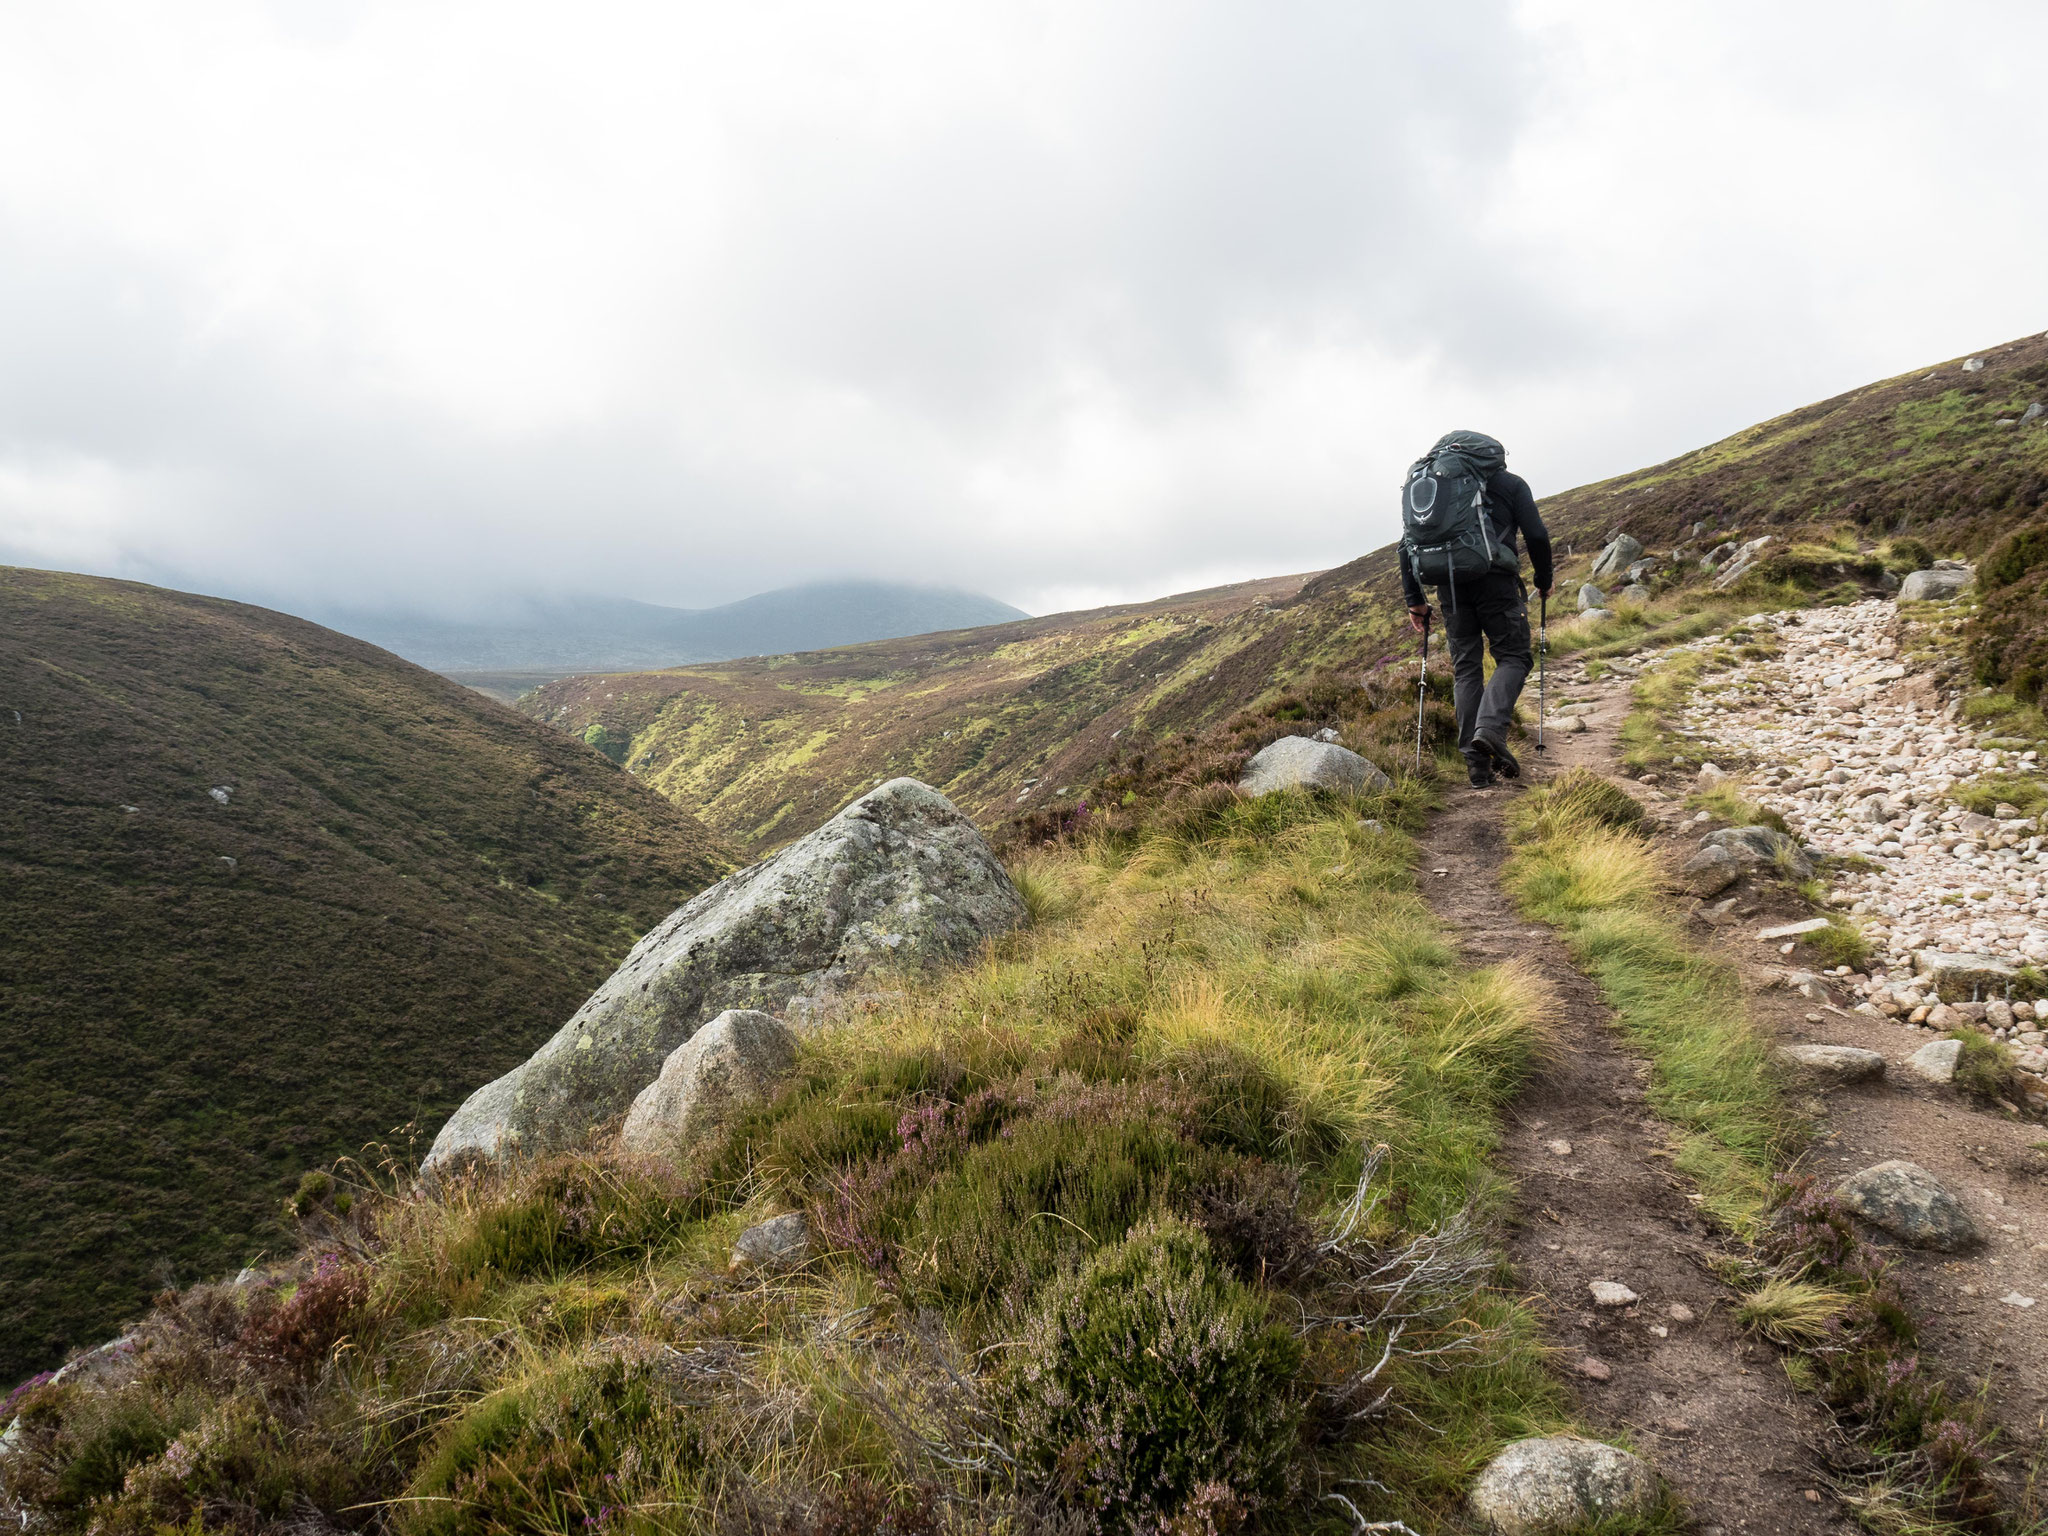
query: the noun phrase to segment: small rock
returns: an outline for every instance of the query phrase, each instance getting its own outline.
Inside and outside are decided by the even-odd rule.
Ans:
[[[2013,1290],[2000,1298],[2001,1303],[2023,1309],[2031,1308],[2035,1303],[2035,1299]]]
[[[808,1253],[809,1237],[807,1220],[802,1213],[792,1213],[772,1218],[748,1228],[736,1238],[730,1257],[730,1267],[735,1270],[752,1268],[785,1269],[800,1264]]]
[[[1729,776],[1716,764],[1710,761],[1701,764],[1696,776],[1697,786],[1702,790],[1708,790],[1726,781]]]
[[[1609,1520],[1647,1515],[1659,1501],[1658,1483],[1646,1462],[1614,1446],[1573,1436],[1559,1435],[1525,1439],[1508,1445],[1481,1471],[1467,1502],[1476,1525],[1495,1536],[1548,1536]]]
[[[1947,1085],[1953,1081],[1962,1048],[1961,1041],[1952,1039],[1943,1039],[1931,1042],[1914,1053],[1904,1064],[1907,1070],[1928,1082]]]
[[[1812,878],[1814,871],[1808,856],[1798,843],[1786,834],[1766,826],[1720,828],[1703,839],[1702,846],[1723,848],[1746,865],[1758,867],[1782,867],[1793,879],[1804,880]]]
[[[1747,865],[1744,860],[1725,848],[1709,846],[1694,854],[1681,869],[1681,874],[1692,893],[1703,898],[1715,895],[1740,878]]]
[[[1596,579],[1611,574],[1622,573],[1644,555],[1644,549],[1640,542],[1624,532],[1618,535],[1605,548],[1595,562],[1590,573]]]
[[[1570,1156],[1573,1150],[1572,1145],[1569,1141],[1561,1139],[1554,1139],[1546,1143],[1546,1149],[1556,1156]]]
[[[1607,598],[1599,587],[1589,582],[1582,585],[1578,594],[1578,607],[1582,613],[1587,611],[1605,608]]]
[[[1604,607],[1597,607],[1583,610],[1580,615],[1581,619],[1588,622],[1597,623],[1613,619],[1615,615],[1613,611]]]
[[[1882,1076],[1886,1066],[1885,1058],[1879,1052],[1848,1046],[1817,1044],[1796,1044],[1780,1048],[1777,1054],[1780,1060],[1811,1075],[1840,1083],[1858,1082]]]
[[[1828,928],[1831,922],[1825,918],[1815,918],[1794,923],[1776,926],[1759,932],[1759,940],[1771,941],[1801,937]]]
[[[1988,994],[2002,994],[2018,982],[2018,971],[2013,967],[1984,954],[1948,953],[1924,948],[1915,951],[1913,957],[1915,971],[1943,1001],[1954,1002]]]
[[[1250,759],[1237,787],[1250,796],[1261,796],[1289,789],[1316,789],[1355,794],[1390,788],[1393,782],[1380,769],[1360,755],[1338,745],[1302,737],[1284,737],[1269,744]]]
[[[1611,1369],[1606,1363],[1594,1357],[1588,1356],[1582,1358],[1577,1367],[1580,1374],[1592,1380],[1603,1382],[1609,1380],[1612,1374]]]
[[[1339,733],[1335,728],[1326,727],[1314,733],[1312,739],[1318,742],[1333,744],[1339,742]]]
[[[1978,1242],[1980,1236],[1965,1207],[1924,1168],[1902,1160],[1890,1160],[1849,1176],[1836,1185],[1836,1195],[1853,1214],[1915,1246],[1954,1252]]]
[[[657,1078],[635,1097],[620,1133],[621,1150],[645,1156],[673,1155],[733,1109],[768,1098],[796,1061],[796,1038],[787,1027],[766,1012],[735,1009],[721,1013],[668,1055]]]
[[[1960,570],[1938,568],[1913,572],[1904,578],[1897,596],[1899,601],[1908,602],[1949,600],[1968,588],[1974,582],[1974,571],[1967,568]]]
[[[1667,1314],[1673,1322],[1684,1324],[1693,1322],[1695,1318],[1694,1312],[1685,1303],[1672,1303],[1667,1310]]]
[[[1961,371],[1968,373],[1975,373],[1983,371],[1986,366],[1983,357],[1973,356],[1966,359],[1961,365]]]
[[[1604,1280],[1589,1281],[1588,1289],[1596,1305],[1602,1307],[1623,1307],[1636,1304],[1641,1298],[1625,1284]]]

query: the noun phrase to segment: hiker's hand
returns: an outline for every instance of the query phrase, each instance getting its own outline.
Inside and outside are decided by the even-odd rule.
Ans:
[[[1542,586],[1538,588],[1539,597],[1545,600],[1551,595],[1552,588],[1548,586]]]
[[[1417,633],[1426,633],[1427,626],[1431,611],[1427,605],[1423,605],[1409,608],[1408,613],[1411,626]]]

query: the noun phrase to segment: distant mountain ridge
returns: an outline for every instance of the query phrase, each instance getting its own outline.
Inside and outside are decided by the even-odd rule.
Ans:
[[[636,670],[802,651],[1003,623],[1028,617],[1020,610],[987,596],[958,589],[864,580],[812,584],[774,590],[709,609],[680,609],[619,598],[587,597],[529,600],[483,620],[456,620],[393,612],[330,610],[317,615],[320,622],[383,647],[422,666],[445,672]]]

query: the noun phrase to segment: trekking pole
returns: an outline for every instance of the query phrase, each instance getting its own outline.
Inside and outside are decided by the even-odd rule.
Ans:
[[[1422,771],[1424,731],[1424,713],[1426,700],[1427,667],[1429,648],[1429,618],[1426,613],[1422,625],[1421,665],[1418,677],[1418,708],[1416,738],[1416,774],[1420,775]]]
[[[1547,639],[1547,593],[1540,595],[1539,640],[1538,660],[1539,670],[1539,709],[1537,727],[1537,751],[1545,751],[1544,728],[1546,705],[1545,683],[1546,679]]]

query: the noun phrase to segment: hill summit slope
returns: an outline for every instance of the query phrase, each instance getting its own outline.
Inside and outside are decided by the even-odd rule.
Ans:
[[[0,1376],[23,1373],[104,1332],[167,1280],[230,1270],[279,1237],[278,1207],[303,1170],[359,1150],[411,1118],[437,1124],[478,1076],[508,1069],[548,1036],[647,928],[730,866],[704,827],[584,747],[372,646],[271,611],[121,581],[0,568],[0,779],[0,932],[7,936],[0,1006],[7,1044],[0,1087]]]
[[[910,773],[938,787],[988,824],[1075,803],[1084,788],[1144,772],[1251,703],[1287,690],[1314,692],[1317,675],[1369,676],[1414,652],[1400,609],[1394,548],[1388,545],[1333,570],[958,633],[658,672],[561,678],[519,701],[525,713],[593,742],[742,847],[760,850],[803,833],[875,780]],[[2048,395],[2048,337],[2034,336],[1867,386],[1772,419],[1673,460],[1549,497],[1541,505],[1561,555],[1555,617],[1564,617],[1596,551],[1624,531],[1659,558],[1648,588],[1659,594],[1716,579],[1699,561],[1732,538],[1771,537],[1744,579],[1760,593],[1882,581],[1878,542],[1912,539],[1932,553],[1984,554],[2041,517],[2048,486],[2048,412],[2027,413]],[[1976,647],[1981,680],[2037,688],[2048,673],[2048,627],[2033,629],[2031,596],[2048,577],[2048,535],[2013,553],[2015,599],[1988,603]]]

